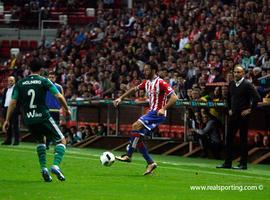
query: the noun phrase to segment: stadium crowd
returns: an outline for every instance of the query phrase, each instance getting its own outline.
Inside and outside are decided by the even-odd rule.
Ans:
[[[86,99],[115,98],[131,87],[138,84],[143,78],[143,63],[148,62],[157,64],[162,78],[166,80],[174,89],[180,99],[197,100],[226,100],[227,83],[233,79],[232,69],[237,64],[243,65],[246,72],[246,78],[253,83],[264,101],[269,101],[270,91],[270,85],[266,77],[270,74],[270,15],[268,11],[270,7],[270,1],[265,0],[261,1],[243,0],[227,1],[212,1],[208,0],[194,1],[177,0],[173,1],[167,0],[159,1],[151,0],[149,1],[134,1],[134,9],[103,9],[104,4],[99,0],[96,12],[96,21],[84,27],[72,27],[67,24],[58,30],[58,37],[52,42],[48,42],[45,36],[40,43],[39,48],[30,53],[22,53],[10,60],[8,68],[13,69],[13,75],[19,78],[26,77],[29,73],[27,62],[28,57],[37,56],[44,60],[48,71],[55,71],[57,76],[57,82],[63,86],[65,97],[69,99]],[[61,2],[72,2],[70,1],[39,1],[39,5],[43,2],[47,2],[46,6],[61,6]],[[138,99],[143,98],[144,93],[138,93],[133,98]]]
[[[230,81],[232,77],[231,70],[235,64],[241,64],[246,69],[246,77],[253,82],[263,97],[267,94],[269,89],[257,79],[270,73],[270,63],[269,56],[270,44],[269,35],[270,29],[268,9],[268,1],[264,1],[260,4],[253,1],[242,1],[229,5],[211,1],[196,1],[192,2],[182,1],[163,1],[170,3],[166,4],[158,1],[150,1],[136,4],[132,10],[97,9],[96,23],[78,29],[67,25],[60,29],[58,37],[51,44],[44,37],[39,46],[32,54],[43,58],[48,69],[56,71],[58,76],[58,82],[62,84],[68,99],[77,97],[90,98],[109,98],[117,96],[124,90],[129,88],[138,83],[142,78],[142,62],[152,62],[158,64],[160,71],[160,76],[167,80],[176,91],[180,98],[189,98],[188,89],[199,89],[201,97],[209,92],[205,86],[210,83]],[[15,69],[14,74],[20,77],[28,75],[28,68],[25,62],[26,55],[17,55],[16,62],[10,62]]]

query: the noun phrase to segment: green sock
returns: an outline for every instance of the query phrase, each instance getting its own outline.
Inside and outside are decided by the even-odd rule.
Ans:
[[[46,168],[46,145],[44,144],[38,144],[37,147],[36,146],[38,156],[41,169],[44,168]]]
[[[61,162],[64,155],[65,151],[66,148],[64,144],[57,144],[55,147],[55,151],[53,165],[55,165],[59,166]]]

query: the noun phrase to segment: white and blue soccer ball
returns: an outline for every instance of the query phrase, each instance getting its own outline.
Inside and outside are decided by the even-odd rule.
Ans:
[[[115,158],[114,154],[110,153],[112,152],[107,151],[105,152],[103,152],[100,156],[100,160],[102,165],[106,166],[110,166],[115,162]]]

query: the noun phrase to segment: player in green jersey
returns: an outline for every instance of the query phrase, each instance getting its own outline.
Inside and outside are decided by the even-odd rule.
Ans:
[[[45,98],[47,91],[50,91],[58,100],[64,109],[67,116],[71,115],[66,100],[52,83],[50,80],[39,75],[40,74],[43,63],[40,59],[34,57],[30,64],[31,75],[17,82],[14,88],[12,95],[12,99],[8,109],[5,121],[3,125],[3,131],[6,132],[7,131],[12,114],[17,103],[18,103],[23,107],[25,124],[28,126],[29,130],[38,143],[37,148],[37,153],[39,158],[39,162],[41,167],[41,172],[45,182],[50,182],[52,181],[49,171],[46,166],[46,146],[43,139],[45,135],[49,139],[56,141],[55,151],[53,164],[50,169],[51,173],[55,174],[59,180],[64,181],[65,178],[59,167],[66,149],[66,142],[65,138],[58,127],[55,122],[50,115],[47,107],[45,102]]]

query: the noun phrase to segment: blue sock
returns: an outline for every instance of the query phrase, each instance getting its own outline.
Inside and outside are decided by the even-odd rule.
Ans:
[[[131,137],[130,138],[130,142],[127,153],[128,156],[131,157],[135,150],[138,142],[139,141],[139,137],[135,137],[133,136]]]
[[[127,151],[127,155],[130,157],[131,157],[135,150],[137,146],[137,144],[140,138],[140,135],[138,131],[132,131],[132,136],[130,138],[130,142],[129,147]]]
[[[147,163],[150,164],[154,162],[149,153],[147,148],[144,143],[144,141],[143,143],[142,141],[138,143],[137,147],[139,151],[143,156]]]

